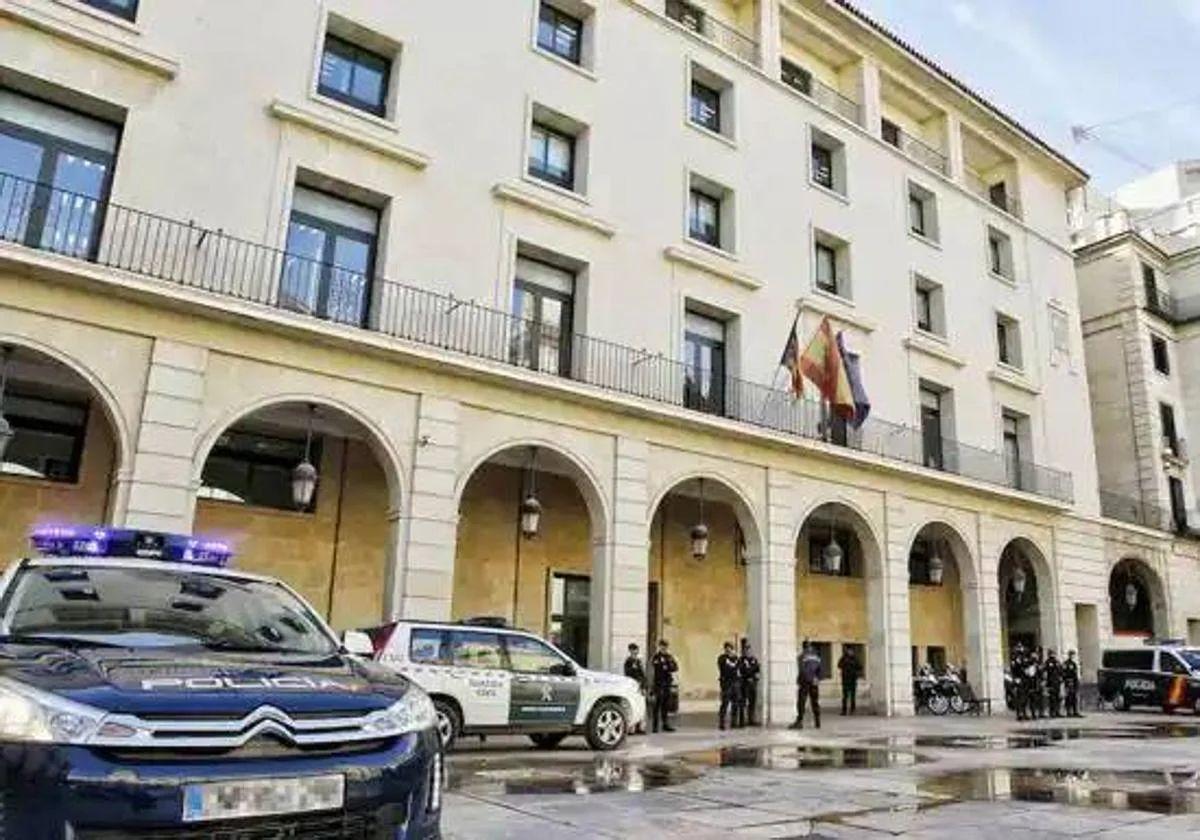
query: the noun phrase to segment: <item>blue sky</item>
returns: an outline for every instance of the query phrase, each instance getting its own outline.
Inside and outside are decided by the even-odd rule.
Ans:
[[[1200,0],[857,0],[858,5],[1083,167],[1092,177],[1092,186],[1106,191],[1145,172],[1138,164],[1155,168],[1179,158],[1200,157],[1200,73],[1196,72],[1200,48]],[[1090,126],[1112,120],[1123,121],[1094,129],[1098,142],[1073,143],[1070,126]],[[1119,155],[1105,150],[1100,144],[1115,148]]]

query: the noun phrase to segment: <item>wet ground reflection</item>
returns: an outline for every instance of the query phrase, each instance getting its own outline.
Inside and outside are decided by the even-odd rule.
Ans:
[[[621,791],[638,792],[676,785],[699,778],[701,770],[676,760],[635,761],[601,755],[591,762],[522,762],[518,760],[450,762],[447,769],[447,789],[457,791],[467,791],[483,794],[530,795],[564,794],[583,795]]]
[[[863,743],[897,749],[927,748],[940,749],[970,749],[987,750],[1032,749],[1054,746],[1058,742],[1103,739],[1132,740],[1147,740],[1181,738],[1192,738],[1200,736],[1200,724],[1163,722],[1131,724],[1119,727],[1086,726],[1078,727],[1044,727],[1019,730],[1006,734],[987,734],[983,735],[963,734],[896,736],[868,739]]]
[[[953,801],[1000,801],[1007,800],[1064,804],[1106,809],[1146,811],[1162,814],[1200,813],[1200,771],[1102,771],[1082,769],[1000,768],[979,768],[930,777],[920,782],[918,789],[922,794]]]
[[[737,746],[685,754],[681,757],[686,761],[726,768],[734,767],[779,770],[794,770],[832,768],[845,769],[867,769],[912,766],[922,760],[911,752],[888,749],[806,746],[746,747]]]

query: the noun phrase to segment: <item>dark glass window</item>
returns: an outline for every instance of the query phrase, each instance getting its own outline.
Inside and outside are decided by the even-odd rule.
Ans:
[[[726,371],[725,324],[719,320],[688,311],[685,317],[685,384],[684,401],[686,407],[714,414],[725,414],[725,377]]]
[[[1011,364],[1010,343],[1010,326],[1008,322],[1001,318],[997,318],[996,325],[996,338],[997,342],[998,358],[1001,363],[1007,364]]]
[[[575,173],[575,137],[543,124],[535,122],[532,126],[528,167],[529,175],[567,189],[574,189]]]
[[[815,653],[819,656],[821,662],[819,679],[824,680],[831,678],[833,670],[832,643],[824,641],[815,641],[811,643]]]
[[[1154,670],[1154,650],[1110,650],[1103,653],[1101,666],[1107,669],[1124,670],[1137,670],[1150,671]]]
[[[0,473],[58,482],[71,483],[78,481],[81,459],[84,447],[88,410],[87,405],[23,395],[16,391],[9,391],[5,396],[1,407],[15,434],[0,465]]]
[[[1154,366],[1156,371],[1165,375],[1170,375],[1170,363],[1168,347],[1166,340],[1153,334],[1151,338],[1152,353]]]
[[[1180,448],[1177,432],[1173,407],[1164,403],[1160,403],[1160,419],[1164,446],[1173,454],[1179,454]]]
[[[833,294],[839,294],[839,289],[836,251],[832,246],[818,241],[814,246],[815,262],[815,276],[817,288]]]
[[[539,10],[539,17],[537,41],[539,47],[575,64],[580,64],[583,27],[583,21],[562,11],[546,2],[541,2]]]
[[[450,641],[450,657],[453,664],[459,667],[499,670],[506,669],[507,663],[499,634],[467,631],[452,631]]]
[[[881,118],[881,138],[887,143],[896,147],[899,147],[901,143],[901,130],[898,125],[885,118]]]
[[[811,95],[812,73],[786,59],[781,59],[781,80],[790,87],[806,95]]]
[[[1020,442],[1020,422],[1017,417],[1006,413],[1002,416],[1003,432],[1002,430],[1003,448],[1007,477],[1009,485],[1018,488],[1022,486],[1022,456]]]
[[[920,330],[927,332],[933,332],[932,303],[932,290],[927,287],[917,286],[916,291],[917,325]]]
[[[720,200],[700,190],[691,189],[689,200],[689,237],[715,247],[721,247],[720,212]]]
[[[528,258],[518,258],[513,294],[513,315],[517,320],[511,355],[512,364],[563,376],[571,376],[572,327],[574,304],[574,273]]]
[[[1009,276],[1008,262],[1006,257],[1007,241],[998,233],[989,231],[988,238],[989,268],[992,273],[1005,277]]]
[[[292,470],[305,459],[305,442],[304,438],[286,438],[233,429],[223,433],[213,448],[203,469],[199,497],[253,506],[292,511],[296,509],[292,492]],[[310,457],[311,463],[321,468],[322,439],[314,437]],[[309,510],[315,510],[317,503],[315,497]]]
[[[414,628],[411,632],[410,639],[409,660],[415,663],[449,663],[449,653],[446,649],[449,634],[444,630],[429,628]]]
[[[678,22],[688,29],[701,34],[705,33],[705,10],[685,0],[666,0],[666,10],[668,17]]]
[[[590,626],[590,578],[582,575],[555,573],[551,579],[551,591],[550,640],[582,666],[587,667]]]
[[[930,388],[922,387],[919,392],[921,409],[921,428],[925,466],[940,470],[944,468],[944,445],[942,426],[942,395],[937,391]]]
[[[391,60],[379,54],[366,50],[336,36],[327,34],[322,58],[318,89],[321,94],[377,115],[384,116],[391,68]]]
[[[378,210],[298,186],[294,196],[280,290],[280,303],[282,307],[336,322],[362,326],[365,322],[370,301],[378,227]]]
[[[78,113],[8,91],[0,90],[0,239],[83,259],[93,258],[109,192],[119,133],[117,127]]]
[[[1113,631],[1117,633],[1152,635],[1154,631],[1153,611],[1148,588],[1140,577],[1133,571],[1128,563],[1121,563],[1115,567],[1110,577],[1109,591],[1111,615]],[[1135,652],[1145,656],[1144,664],[1131,663],[1120,667],[1151,670],[1153,666],[1153,650]]]
[[[914,542],[910,550],[908,561],[909,575],[909,585],[921,585],[926,586],[939,585],[932,582],[930,574],[930,561],[933,555],[933,545],[930,540],[919,536]]]
[[[1147,305],[1152,306],[1156,305],[1158,296],[1158,290],[1156,273],[1154,268],[1147,264],[1143,263],[1141,267],[1143,283],[1147,299]]]
[[[1009,204],[1007,193],[1007,186],[1005,182],[999,182],[991,185],[988,189],[989,201],[995,206],[1004,210],[1008,210]]]
[[[135,20],[137,12],[139,0],[82,0],[85,4],[130,21]]]
[[[812,164],[812,175],[814,182],[828,189],[834,189],[834,156],[832,150],[817,143],[813,143],[811,148]]]
[[[548,675],[563,674],[566,664],[565,660],[551,648],[539,640],[523,636],[509,635],[504,638],[511,670],[516,672]]]
[[[909,193],[909,210],[911,231],[923,236],[927,235],[926,212],[926,208],[925,201],[919,196],[913,193]]]
[[[721,95],[720,91],[693,79],[691,85],[690,108],[690,119],[695,124],[717,133],[721,132]]]
[[[1182,532],[1188,530],[1188,518],[1183,483],[1178,477],[1168,476],[1168,485],[1172,516],[1172,520],[1177,531]]]

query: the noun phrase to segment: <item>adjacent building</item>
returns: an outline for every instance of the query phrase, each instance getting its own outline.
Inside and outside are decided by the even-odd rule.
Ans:
[[[343,628],[404,616],[441,619],[494,614],[551,636],[592,667],[618,668],[628,644],[668,639],[679,658],[685,703],[714,697],[721,641],[749,637],[761,653],[770,720],[792,716],[796,646],[810,639],[830,666],[849,647],[866,661],[868,699],[883,713],[911,713],[911,671],[923,663],[964,665],[982,694],[1000,697],[1006,649],[1012,640],[1080,650],[1086,671],[1121,633],[1184,632],[1200,614],[1200,599],[1186,587],[1198,560],[1190,542],[1103,515],[1067,201],[1086,174],[986,100],[844,0],[478,0],[452,14],[439,4],[298,0],[0,0],[0,336],[7,384],[1,408],[13,431],[0,474],[0,551],[16,557],[31,526],[72,519],[211,534],[232,541],[244,568],[283,576]],[[794,321],[802,341],[827,317],[860,359],[873,410],[861,429],[833,420],[813,397],[792,398],[778,364]],[[483,653],[452,651],[466,668]]]

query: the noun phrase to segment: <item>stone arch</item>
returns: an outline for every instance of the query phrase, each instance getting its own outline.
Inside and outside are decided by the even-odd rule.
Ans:
[[[922,521],[914,526],[906,543],[909,572],[909,599],[911,642],[919,657],[928,662],[930,649],[943,648],[948,664],[958,668],[965,659],[969,680],[977,687],[985,684],[986,675],[982,612],[976,554],[971,547],[971,542],[959,527],[944,518]],[[944,561],[952,561],[957,580],[944,576],[941,585],[930,585],[922,580],[919,550],[937,553]],[[948,588],[946,584],[956,584],[956,591]],[[946,566],[945,575],[949,575],[951,568]]]
[[[844,653],[846,643],[862,645],[865,653],[864,674],[869,688],[871,704],[877,712],[885,713],[891,707],[890,658],[887,642],[887,601],[885,591],[886,560],[883,542],[878,528],[864,508],[847,498],[838,496],[818,500],[805,510],[795,526],[792,544],[795,548],[797,601],[796,612],[798,642],[809,636],[814,641],[836,642]],[[822,579],[804,566],[807,555],[803,542],[812,523],[830,523],[835,532],[847,526],[856,541],[862,564],[861,583],[840,579]],[[821,615],[822,607],[833,612],[829,620]],[[838,636],[828,639],[816,634],[822,630],[826,636]],[[831,650],[831,657],[837,662],[838,653]]]
[[[1001,640],[1003,661],[1007,662],[1009,654],[1009,641],[1015,609],[1033,610],[1033,627],[1036,631],[1034,645],[1057,650],[1061,644],[1057,618],[1057,587],[1052,567],[1040,546],[1031,536],[1017,534],[1005,542],[998,558],[996,573],[1002,629]],[[1018,595],[1012,583],[1018,563],[1026,567],[1026,591]]]
[[[735,481],[708,470],[694,470],[677,473],[664,481],[656,496],[652,499],[648,507],[647,523],[652,523],[655,513],[664,499],[679,488],[701,479],[723,489],[730,494],[734,509],[746,540],[746,559],[757,559],[764,556],[766,550],[765,531],[760,524],[763,520],[745,489]]]
[[[1134,555],[1126,555],[1113,564],[1109,571],[1108,587],[1111,627],[1114,636],[1144,636],[1155,635],[1165,637],[1170,635],[1167,597],[1162,577],[1149,561]],[[1133,587],[1136,602],[1131,606],[1129,602],[1129,587]]]

